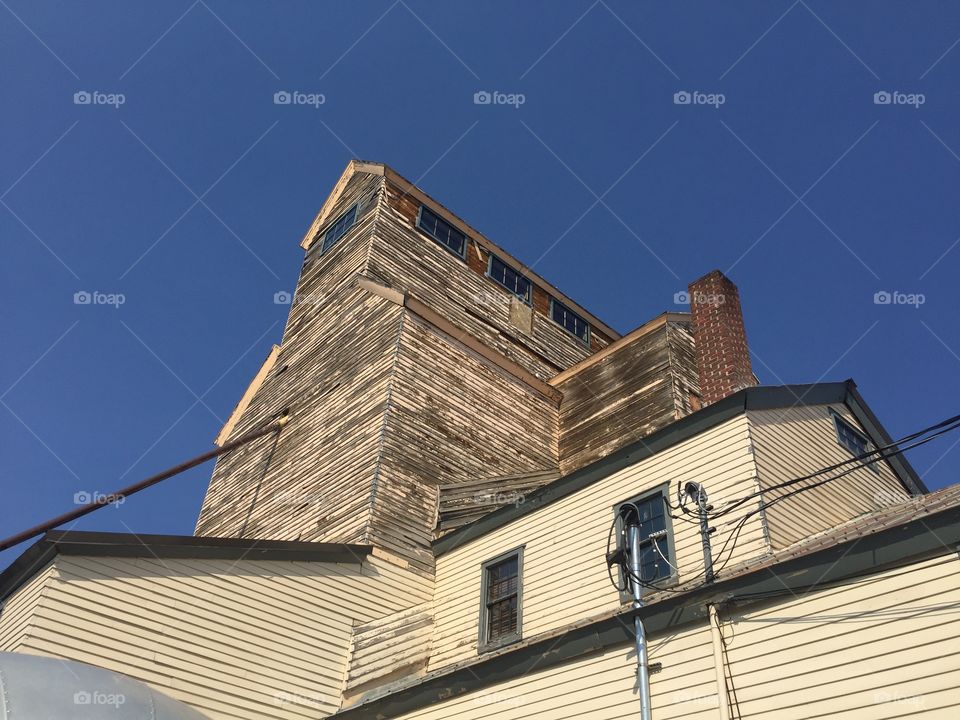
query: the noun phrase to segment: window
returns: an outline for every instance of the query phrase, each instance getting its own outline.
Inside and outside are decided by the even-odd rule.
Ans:
[[[556,300],[552,298],[551,305],[551,318],[556,322],[562,326],[569,332],[588,344],[590,339],[590,326],[584,319]]]
[[[531,282],[525,277],[502,261],[497,256],[491,254],[488,269],[488,276],[528,303],[531,301]]]
[[[324,233],[321,250],[321,255],[326,252],[352,227],[355,222],[359,206],[355,204],[336,220]]]
[[[626,526],[639,523],[640,557],[640,579],[644,582],[655,583],[675,575],[673,539],[666,507],[666,487],[620,503],[614,507],[618,550],[629,550]],[[630,585],[625,582],[626,578],[621,578],[620,586],[626,588],[623,599],[629,599]]]
[[[500,647],[521,639],[522,568],[523,548],[519,548],[482,564],[482,597],[479,641],[478,648],[480,652]]]
[[[462,258],[465,256],[466,236],[426,207],[421,205],[417,220],[417,226],[424,231],[449,250]]]
[[[855,457],[859,457],[873,450],[873,446],[864,434],[855,428],[849,423],[843,419],[835,412],[831,410],[836,430],[838,443],[851,452]],[[876,472],[879,472],[878,464],[874,462],[867,465]]]

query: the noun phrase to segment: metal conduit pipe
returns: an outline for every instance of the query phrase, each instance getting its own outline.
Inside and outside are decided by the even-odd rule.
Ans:
[[[638,684],[641,707],[641,720],[652,720],[648,656],[645,632],[641,617],[637,614],[634,619],[638,668]],[[640,610],[643,606],[643,588],[639,581],[641,577],[640,550],[640,530],[637,524],[630,524],[628,528],[629,558],[634,610]]]

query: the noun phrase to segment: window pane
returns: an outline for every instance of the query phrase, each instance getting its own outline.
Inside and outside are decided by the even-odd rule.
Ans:
[[[500,284],[523,299],[529,302],[531,284],[529,280],[495,256],[491,256],[490,267],[490,277]]]
[[[466,241],[466,236],[423,205],[420,211],[418,226],[440,243],[462,257]]]
[[[513,597],[493,604],[489,606],[488,636],[490,641],[516,633],[518,624],[517,597]]]
[[[487,586],[488,590],[487,597],[488,602],[498,600],[512,594],[516,594],[518,587],[518,558],[515,556],[503,562],[488,568]]]
[[[570,332],[583,340],[587,340],[588,337],[589,327],[585,320],[555,299],[552,304],[552,319],[561,325]]]
[[[325,252],[331,247],[351,228],[355,221],[358,206],[354,205],[331,225],[324,235],[321,252]]]

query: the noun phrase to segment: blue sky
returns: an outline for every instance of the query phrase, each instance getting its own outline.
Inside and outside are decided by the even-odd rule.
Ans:
[[[287,307],[273,304],[274,292],[293,289],[302,257],[298,242],[350,156],[387,162],[619,330],[626,331],[674,305],[674,294],[712,268],[724,270],[740,286],[756,371],[765,384],[853,378],[894,437],[957,413],[960,361],[956,274],[960,265],[960,95],[960,5],[947,2],[824,2],[665,3],[608,1],[444,2],[91,2],[1,0],[0,35],[4,113],[0,116],[3,333],[0,386],[0,536],[72,508],[75,492],[110,491],[206,450],[282,328]],[[83,520],[76,528],[190,534],[212,468],[209,464]],[[954,483],[960,452],[952,436],[915,451],[910,458],[932,489]],[[485,91],[524,96],[522,104],[474,104],[474,94]],[[274,104],[280,91],[323,95],[323,104]],[[76,292],[123,295],[123,305],[74,303]],[[876,304],[879,292],[897,293],[902,303]]]

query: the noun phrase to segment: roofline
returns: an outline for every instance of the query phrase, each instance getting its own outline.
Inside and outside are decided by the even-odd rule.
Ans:
[[[375,698],[334,713],[331,717],[340,720],[359,718],[390,718],[499,683],[585,657],[590,654],[635,642],[632,620],[638,614],[650,636],[708,622],[708,605],[736,602],[738,607],[770,602],[770,598],[737,600],[737,595],[782,592],[789,598],[809,587],[850,581],[956,552],[952,549],[960,542],[960,505],[936,513],[778,563],[776,575],[765,566],[735,577],[677,595],[668,595],[638,611],[630,610],[607,614],[585,624],[541,636],[528,644],[481,657],[476,662],[462,663]]]
[[[4,600],[24,584],[58,555],[101,557],[195,559],[320,562],[352,564],[360,564],[372,551],[371,545],[363,545],[214,537],[51,530],[28,548],[0,574],[0,601]]]
[[[464,220],[452,212],[444,205],[398,173],[386,164],[353,159],[348,164],[321,208],[300,244],[304,250],[309,249],[318,231],[329,218],[337,198],[351,178],[358,172],[381,176],[399,187],[408,195],[422,202],[428,202],[446,221],[451,222],[478,244],[521,269],[524,275],[576,312],[586,317],[594,327],[613,341],[620,338],[621,334],[606,324],[599,318],[533,271],[528,266],[494,243]]]
[[[436,557],[481,537],[522,517],[593,484],[620,470],[635,464],[750,410],[763,410],[836,404],[846,404],[876,446],[888,444],[891,440],[859,394],[853,380],[842,382],[777,386],[761,386],[747,388],[686,416],[615,452],[538,489],[525,498],[525,502],[502,507],[433,541],[432,548]],[[901,482],[913,495],[926,494],[927,490],[906,459],[901,454],[888,460]]]
[[[581,371],[591,366],[625,346],[630,344],[637,339],[671,322],[692,323],[692,317],[691,313],[665,312],[652,319],[579,362],[567,368],[550,379],[549,384],[555,387]]]

